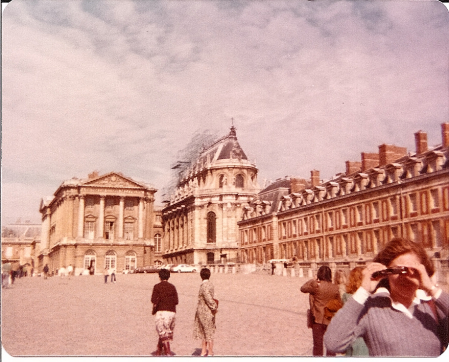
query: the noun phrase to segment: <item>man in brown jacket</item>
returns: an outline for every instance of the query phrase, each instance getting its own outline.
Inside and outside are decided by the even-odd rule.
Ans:
[[[317,273],[317,278],[308,281],[299,289],[304,293],[310,293],[311,297],[311,306],[310,306],[314,319],[312,326],[313,340],[313,356],[323,356],[323,338],[330,321],[329,317],[325,314],[325,308],[328,303],[334,300],[337,300],[341,302],[338,285],[332,284],[332,274],[331,269],[327,266],[321,266]],[[326,356],[335,356],[335,354],[327,351]]]

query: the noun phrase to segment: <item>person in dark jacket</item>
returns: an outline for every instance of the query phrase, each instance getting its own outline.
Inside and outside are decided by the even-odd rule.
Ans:
[[[170,271],[166,269],[161,269],[159,272],[160,283],[156,284],[153,288],[151,300],[153,304],[153,314],[155,314],[155,319],[156,329],[159,336],[156,355],[161,355],[165,352],[165,355],[171,355],[170,344],[173,340],[173,334],[175,323],[176,306],[178,303],[178,296],[177,291],[174,285],[168,282],[170,275]]]
[[[309,293],[312,297],[311,310],[314,317],[314,321],[312,325],[313,341],[313,356],[323,356],[324,347],[323,342],[323,338],[330,321],[325,314],[325,308],[328,303],[333,300],[337,300],[341,301],[338,285],[332,283],[332,274],[331,269],[327,266],[321,266],[317,273],[317,278],[310,280],[303,285],[300,290],[304,293]],[[327,351],[326,356],[334,356],[337,354]]]

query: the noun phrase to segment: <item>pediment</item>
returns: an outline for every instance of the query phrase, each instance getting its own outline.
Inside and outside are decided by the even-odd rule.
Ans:
[[[107,174],[88,181],[83,184],[83,186],[103,187],[132,188],[144,188],[144,186],[128,178],[127,178],[120,174],[112,172],[112,173]]]

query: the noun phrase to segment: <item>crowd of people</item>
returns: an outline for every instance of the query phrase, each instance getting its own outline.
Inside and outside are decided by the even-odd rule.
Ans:
[[[10,284],[14,284],[15,279],[30,276],[32,276],[34,272],[34,268],[29,264],[20,265],[19,262],[14,262],[12,263],[8,262],[2,264],[2,268],[1,272],[2,276],[2,288],[8,288]]]

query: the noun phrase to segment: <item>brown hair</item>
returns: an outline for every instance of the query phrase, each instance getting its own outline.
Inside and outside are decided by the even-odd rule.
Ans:
[[[346,292],[352,294],[354,294],[360,286],[361,284],[363,275],[362,274],[364,267],[359,266],[354,268],[350,271],[350,272],[346,286]]]
[[[334,284],[345,284],[347,280],[346,274],[344,270],[340,269],[338,269],[335,274],[334,280],[335,280]]]
[[[388,267],[394,259],[401,255],[408,253],[413,253],[417,255],[421,262],[424,266],[428,275],[431,276],[435,273],[434,267],[424,248],[419,244],[403,238],[395,238],[388,242],[383,249],[372,261],[380,263]]]

